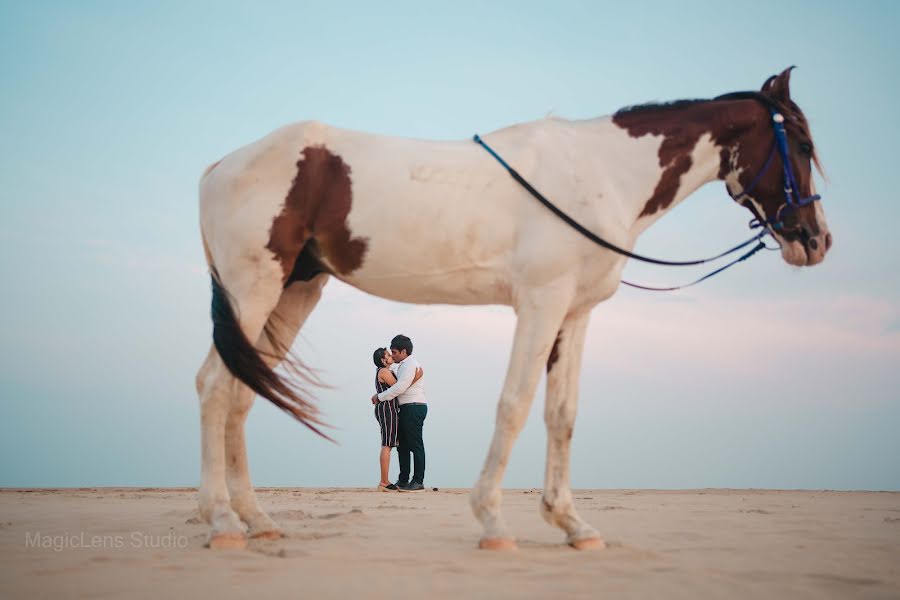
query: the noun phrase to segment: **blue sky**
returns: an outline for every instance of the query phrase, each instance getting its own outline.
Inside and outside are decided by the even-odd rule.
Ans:
[[[743,487],[900,489],[900,259],[894,231],[900,215],[893,184],[900,89],[896,3],[758,2],[752,8],[715,2],[660,3],[538,2],[232,3],[0,2],[0,203],[0,486],[193,485],[199,481],[199,423],[193,377],[209,345],[208,284],[198,233],[196,183],[206,164],[287,122],[314,118],[337,126],[410,137],[458,139],[550,113],[571,118],[594,117],[642,101],[703,97],[757,87],[770,75],[794,63],[793,96],[807,114],[830,180],[818,184],[836,243],[825,263],[811,270],[790,269],[775,254],[763,255],[689,292],[658,297],[627,289],[593,311],[573,453],[573,484],[583,487]],[[470,486],[478,474],[490,437],[514,322],[509,308],[418,307],[380,300],[333,281],[295,348],[336,387],[318,395],[340,445],[322,441],[260,401],[248,421],[251,470],[258,485],[368,485],[376,483],[378,433],[368,400],[372,385],[371,351],[400,331],[412,336],[428,377],[428,482],[444,486]],[[732,204],[719,184],[703,188],[641,238],[639,251],[676,259],[709,254],[746,237],[748,214]],[[540,393],[510,463],[506,486],[541,486],[545,440]],[[695,274],[629,264],[628,279],[675,284]]]

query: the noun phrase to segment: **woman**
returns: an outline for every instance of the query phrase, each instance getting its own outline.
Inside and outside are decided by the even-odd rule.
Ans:
[[[381,474],[378,489],[382,491],[397,491],[397,486],[389,481],[389,468],[391,448],[398,446],[398,400],[395,398],[385,402],[377,402],[375,409],[375,417],[380,426],[381,434],[380,467]],[[394,363],[391,353],[385,348],[379,348],[374,351],[373,358],[376,368],[376,393],[380,393],[388,389],[397,382],[395,374],[391,367]],[[423,376],[423,371],[420,367],[416,372],[413,383]]]

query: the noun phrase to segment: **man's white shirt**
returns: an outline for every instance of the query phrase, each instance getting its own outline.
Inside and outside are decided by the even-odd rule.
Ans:
[[[383,402],[388,401],[396,397],[399,405],[411,403],[426,403],[424,388],[424,376],[414,383],[412,383],[417,371],[420,365],[415,358],[408,357],[400,363],[396,373],[397,382],[385,391],[378,394],[378,401]]]

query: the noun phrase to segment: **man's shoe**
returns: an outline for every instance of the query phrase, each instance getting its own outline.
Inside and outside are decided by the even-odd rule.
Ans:
[[[416,492],[425,490],[423,483],[411,482],[405,485],[398,485],[399,492]]]
[[[398,491],[399,487],[395,484],[392,483],[388,485],[383,487],[384,491]]]

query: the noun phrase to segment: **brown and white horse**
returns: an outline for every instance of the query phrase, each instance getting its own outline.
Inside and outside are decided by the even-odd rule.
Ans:
[[[278,538],[281,531],[258,503],[248,472],[244,433],[245,419],[257,392],[317,432],[321,421],[302,391],[273,369],[280,364],[297,366],[286,351],[317,302],[330,275],[376,296],[412,303],[499,304],[513,306],[518,320],[509,365],[497,409],[495,431],[483,469],[471,495],[471,508],[484,527],[481,547],[499,549],[516,547],[501,512],[501,481],[513,444],[524,423],[544,365],[548,371],[545,414],[548,442],[541,515],[566,533],[568,543],[577,548],[603,547],[602,539],[574,510],[569,479],[569,452],[575,417],[582,351],[590,310],[617,291],[625,257],[592,245],[537,202],[481,148],[471,141],[441,142],[386,137],[339,129],[311,121],[288,125],[226,156],[207,170],[200,183],[200,220],[204,247],[213,278],[213,345],[197,376],[202,432],[202,479],[198,501],[202,516],[210,525],[210,547],[244,547],[247,537]],[[767,103],[742,98],[668,103],[627,108],[609,117],[580,121],[553,118],[515,125],[486,135],[484,139],[537,188],[588,229],[629,251],[644,230],[704,183],[721,179],[736,198],[762,169],[774,141]],[[788,151],[802,195],[814,194],[810,163],[816,161],[807,121],[789,94],[790,69],[764,83],[761,94],[784,115],[790,145]],[[822,261],[832,242],[819,201],[791,211],[775,234],[789,265],[813,265]],[[774,219],[785,202],[781,160],[779,156],[741,203],[763,220]]]

